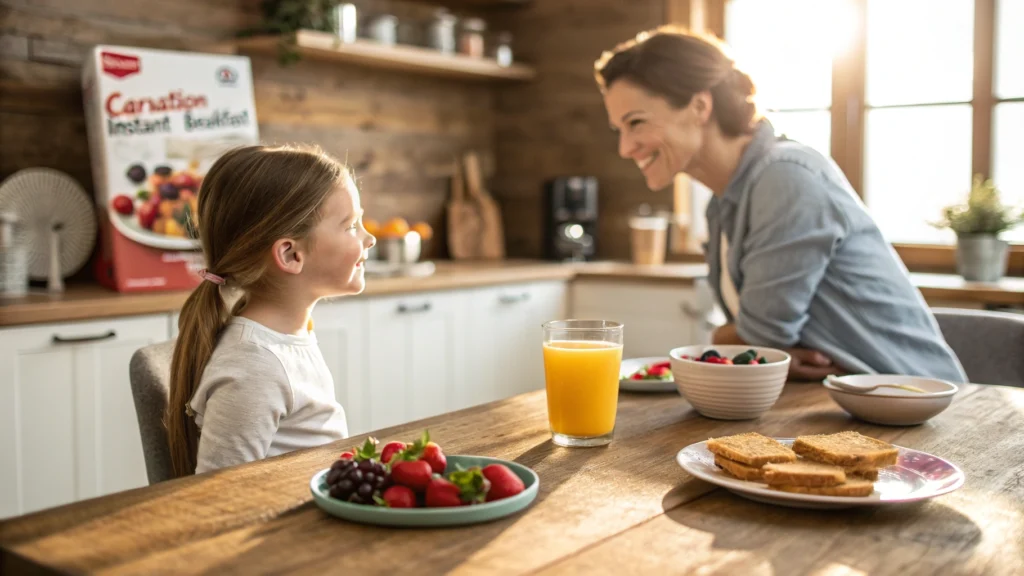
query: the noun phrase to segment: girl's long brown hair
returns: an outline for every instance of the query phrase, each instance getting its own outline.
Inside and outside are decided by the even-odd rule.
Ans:
[[[230,150],[216,161],[205,176],[198,195],[197,213],[193,224],[198,232],[208,270],[226,279],[227,285],[241,290],[242,295],[230,315],[217,285],[204,280],[190,295],[180,312],[179,329],[171,366],[170,396],[165,419],[174,476],[179,477],[193,474],[196,468],[199,430],[186,408],[200,382],[204,370],[212,355],[220,332],[231,315],[239,313],[245,305],[246,293],[263,287],[267,258],[275,241],[281,238],[305,239],[318,222],[322,205],[334,189],[346,182],[347,167],[316,148],[251,146]]]

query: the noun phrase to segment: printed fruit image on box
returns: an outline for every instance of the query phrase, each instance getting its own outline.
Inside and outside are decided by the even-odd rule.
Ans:
[[[119,291],[190,289],[200,282],[195,272],[204,267],[193,222],[199,191],[206,171],[219,156],[231,148],[259,142],[250,63],[247,57],[168,51],[104,45],[95,47],[83,70],[83,88],[91,159],[101,226],[102,244],[97,273],[101,282]]]

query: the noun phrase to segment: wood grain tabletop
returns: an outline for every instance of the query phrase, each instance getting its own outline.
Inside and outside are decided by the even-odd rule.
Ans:
[[[964,387],[949,409],[923,426],[881,427],[854,420],[838,408],[819,385],[790,383],[773,409],[756,421],[729,422],[702,418],[677,394],[621,394],[614,442],[603,448],[570,449],[554,446],[549,440],[544,393],[537,392],[375,433],[378,440],[411,439],[424,427],[451,454],[486,455],[513,460],[533,468],[541,478],[538,499],[524,512],[490,523],[447,529],[388,529],[349,523],[325,514],[311,501],[308,479],[362,437],[219,471],[64,506],[0,523],[0,573],[180,574],[185,573],[521,574],[670,573],[729,574],[1024,574],[1024,389],[973,385]],[[752,502],[690,476],[676,464],[675,455],[683,447],[710,437],[753,431],[779,437],[852,430],[946,458],[966,472],[966,485],[952,493],[918,504],[823,511],[794,509]]]

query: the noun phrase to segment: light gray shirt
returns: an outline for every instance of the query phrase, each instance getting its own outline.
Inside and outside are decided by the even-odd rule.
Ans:
[[[967,377],[954,353],[945,342],[935,320],[919,291],[910,282],[907,270],[835,163],[809,147],[776,135],[771,124],[763,119],[724,193],[711,199],[707,209],[709,242],[704,246],[710,271],[709,281],[741,338],[752,345],[781,348],[800,346],[819,350],[848,372],[903,374],[939,378],[961,384]],[[739,293],[740,311],[734,316],[723,303],[721,290],[720,235],[725,233],[729,245],[727,269]]]
[[[297,449],[317,446],[347,437],[348,431],[344,409],[336,402],[332,376],[323,359],[314,332],[303,335],[282,334],[246,318],[234,317],[222,331],[213,354],[203,373],[200,383],[190,402],[200,434],[196,474],[281,454]]]

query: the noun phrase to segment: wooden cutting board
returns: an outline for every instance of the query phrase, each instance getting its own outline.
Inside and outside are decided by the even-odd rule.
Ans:
[[[466,198],[464,181],[461,164],[457,158],[453,164],[453,175],[451,185],[451,195],[447,207],[447,232],[449,253],[452,258],[458,260],[468,260],[480,258],[480,238],[482,226],[482,219],[476,205]]]
[[[481,219],[481,227],[478,240],[480,252],[479,256],[484,259],[503,259],[505,255],[503,224],[500,209],[496,201],[489,195],[484,186],[479,157],[475,152],[469,151],[464,156],[465,176],[468,192],[468,200],[475,204]]]

